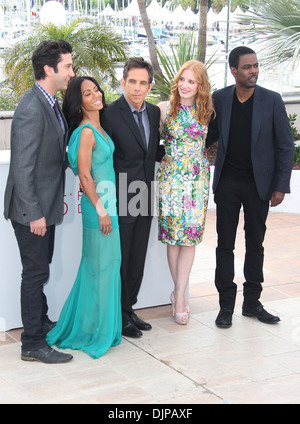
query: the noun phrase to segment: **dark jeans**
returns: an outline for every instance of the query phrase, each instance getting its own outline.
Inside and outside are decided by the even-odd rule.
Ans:
[[[43,291],[44,284],[48,281],[49,275],[49,265],[52,260],[54,242],[55,226],[47,227],[47,231],[44,237],[38,236],[30,232],[30,227],[12,221],[13,226],[18,244],[23,268],[22,272],[21,291],[21,313],[24,330],[21,336],[22,346],[24,350],[35,350],[47,346],[42,328],[43,323],[48,319],[47,315],[48,309],[46,296]]]
[[[146,216],[138,216],[133,222],[127,223],[123,223],[121,219],[119,223],[121,246],[122,259],[121,266],[121,299],[123,319],[127,319],[129,315],[133,312],[132,306],[136,303],[143,277],[145,261],[152,219]]]
[[[234,254],[236,235],[241,206],[243,206],[244,216],[245,246],[244,275],[245,279],[244,288],[244,307],[258,306],[260,304],[259,300],[262,289],[264,252],[263,243],[266,230],[266,223],[269,207],[269,201],[261,200],[257,192],[256,186],[253,179],[230,179],[222,176],[217,188],[214,199],[217,206],[217,228],[218,240],[216,252],[216,263],[215,282],[219,295],[220,307],[234,309],[237,289],[237,285],[234,282]]]

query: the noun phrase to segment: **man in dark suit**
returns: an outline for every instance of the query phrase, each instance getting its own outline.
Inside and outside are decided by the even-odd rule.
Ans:
[[[21,311],[24,328],[22,335],[22,348],[21,359],[28,361],[38,361],[48,363],[57,363],[66,362],[72,359],[72,355],[67,355],[50,348],[45,339],[46,334],[53,326],[47,315],[48,307],[43,288],[49,277],[49,264],[52,260],[55,226],[62,222],[65,170],[67,162],[66,155],[66,145],[68,137],[68,127],[55,96],[58,91],[66,89],[69,79],[74,75],[72,65],[72,49],[69,43],[62,41],[44,41],[34,51],[32,59],[36,82],[30,91],[23,96],[14,114],[11,131],[11,156],[10,167],[5,194],[4,217],[11,220],[19,247],[23,270],[21,288]]]
[[[218,243],[216,251],[216,261],[215,284],[219,293],[220,311],[216,320],[216,326],[226,328],[231,326],[237,290],[237,286],[234,282],[234,248],[240,209],[243,205],[246,248],[244,267],[245,282],[243,291],[244,299],[241,313],[245,316],[254,317],[263,322],[271,324],[279,322],[279,317],[272,315],[265,310],[259,300],[262,289],[264,248],[263,244],[266,228],[266,221],[270,205],[274,207],[281,203],[286,193],[290,191],[290,179],[293,162],[294,149],[291,129],[284,104],[279,94],[256,85],[259,69],[255,51],[243,46],[234,49],[229,55],[229,66],[237,84],[212,93],[217,117],[210,123],[207,140],[207,146],[218,140],[218,148],[215,164],[213,187],[214,197],[217,209],[217,223]]]
[[[151,223],[151,207],[152,201],[155,161],[162,157],[161,150],[159,146],[159,130],[160,112],[158,107],[144,101],[152,86],[153,70],[151,65],[138,56],[127,60],[124,67],[121,83],[124,93],[119,99],[109,105],[102,116],[101,121],[103,127],[111,137],[115,145],[114,162],[115,171],[122,257],[121,272],[121,294],[123,325],[122,334],[129,337],[142,337],[142,330],[151,330],[151,325],[140,319],[133,311],[133,306],[136,302],[143,276],[145,260]]]

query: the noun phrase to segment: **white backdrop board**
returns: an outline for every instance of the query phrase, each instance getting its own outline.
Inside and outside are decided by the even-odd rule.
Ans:
[[[55,246],[53,259],[50,269],[50,278],[45,287],[45,292],[48,300],[50,320],[56,321],[75,280],[81,257],[81,243],[82,231],[80,207],[80,195],[78,180],[69,168],[66,173],[65,208],[65,214],[63,223],[56,227]],[[9,151],[0,151],[0,265],[0,332],[15,328],[22,327],[20,311],[20,285],[22,269],[18,247],[10,221],[5,220],[3,214],[3,202],[10,157]],[[167,263],[166,248],[157,238],[157,217],[153,219],[145,267],[144,277],[138,300],[134,308],[143,308],[170,303],[169,298],[170,293],[173,289],[173,284]]]
[[[78,189],[78,180],[69,168],[66,175],[65,208],[65,215],[63,223],[56,228],[56,235],[54,255],[50,270],[50,278],[45,288],[49,306],[49,316],[53,321],[57,320],[62,307],[75,280],[81,257],[81,234],[82,230],[80,208],[80,193]],[[3,216],[3,200],[9,166],[10,150],[0,150],[0,332],[15,328],[22,327],[20,312],[20,293],[21,267],[19,251],[12,227],[10,222],[5,220]],[[158,229],[156,216],[154,217],[152,224],[145,267],[144,277],[139,295],[138,301],[134,308],[142,308],[156,306],[170,303],[169,296],[174,287],[167,263],[166,246],[157,240]],[[293,171],[291,181],[291,194],[287,194],[282,204],[275,208],[271,208],[269,212],[300,213],[300,171]],[[215,209],[212,192],[210,188],[208,208]],[[211,180],[210,185],[212,185],[214,167],[211,167]]]

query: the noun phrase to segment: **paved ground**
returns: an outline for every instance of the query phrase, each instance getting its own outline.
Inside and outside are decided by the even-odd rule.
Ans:
[[[36,363],[27,363],[20,360],[20,329],[0,334],[0,403],[75,403],[108,404],[149,404],[153,405],[174,404],[191,404],[300,403],[300,278],[299,274],[300,246],[300,215],[270,213],[268,221],[268,229],[265,245],[265,280],[262,301],[267,310],[281,316],[281,323],[272,326],[260,323],[256,319],[243,317],[241,313],[242,298],[241,293],[243,279],[242,274],[244,247],[242,223],[239,228],[236,246],[236,281],[239,285],[237,304],[232,328],[224,330],[218,329],[214,323],[218,310],[218,299],[214,285],[215,248],[216,244],[215,223],[215,211],[209,210],[204,243],[199,246],[190,281],[190,302],[192,313],[188,326],[177,325],[172,318],[170,305],[140,310],[138,314],[151,322],[153,329],[138,340],[123,338],[120,345],[109,350],[107,354],[95,361],[81,351],[74,351],[74,360],[68,364],[52,366]]]

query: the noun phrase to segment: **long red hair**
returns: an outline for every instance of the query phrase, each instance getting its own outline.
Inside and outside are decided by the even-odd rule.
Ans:
[[[178,82],[180,78],[183,71],[189,69],[194,72],[197,83],[199,84],[195,102],[196,106],[197,114],[197,119],[201,124],[208,125],[211,117],[215,112],[213,105],[211,94],[211,85],[208,77],[207,70],[204,64],[197,60],[190,60],[183,64],[179,70],[173,81],[171,88],[170,105],[170,112],[174,120],[179,112],[180,102],[180,96],[178,90]]]

